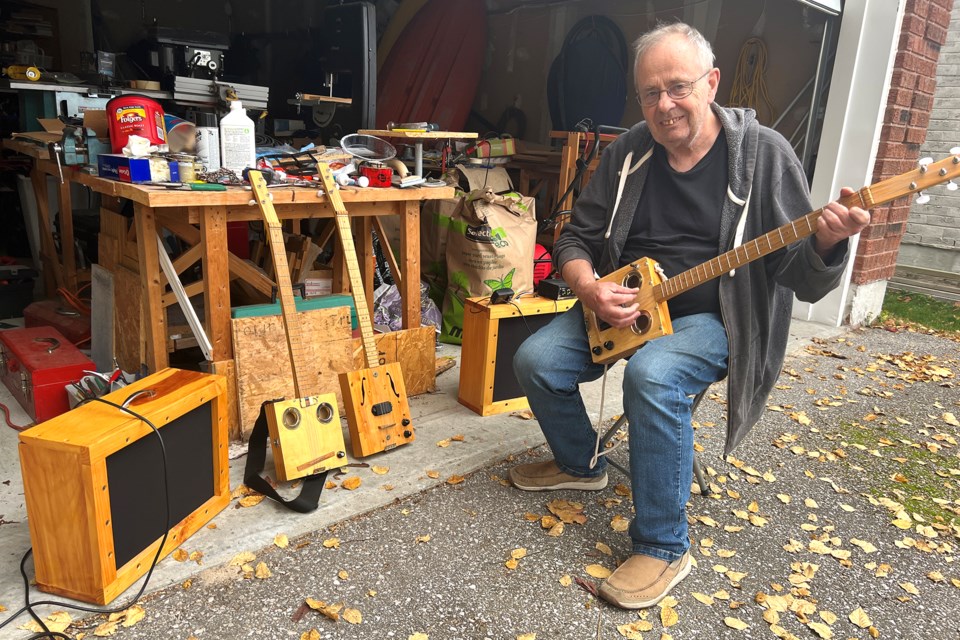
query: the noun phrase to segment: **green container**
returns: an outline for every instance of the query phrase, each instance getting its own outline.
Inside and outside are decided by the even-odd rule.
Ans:
[[[352,329],[358,329],[358,320],[352,296],[345,294],[337,294],[312,297],[304,299],[295,293],[294,298],[297,312],[345,306],[350,307],[351,325]],[[280,301],[273,303],[232,307],[231,312],[231,318],[244,318],[277,315],[281,314]]]

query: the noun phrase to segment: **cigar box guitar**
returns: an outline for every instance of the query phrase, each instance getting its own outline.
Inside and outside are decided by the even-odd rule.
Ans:
[[[596,316],[592,310],[583,308],[593,361],[602,365],[630,355],[650,340],[673,333],[667,302],[672,298],[703,283],[767,255],[816,232],[821,208],[673,277],[666,277],[653,259],[643,257],[599,279],[639,290],[636,300],[641,313],[635,322],[625,328],[614,328]],[[952,179],[960,175],[960,146],[950,150],[953,155],[934,163],[928,159],[921,160],[919,168],[861,189],[838,200],[843,206],[869,209],[950,180],[951,190],[956,189]]]
[[[267,403],[264,407],[277,476],[283,482],[343,467],[347,464],[345,445],[335,394],[331,393],[313,396],[303,395],[308,367],[290,279],[281,225],[269,195],[265,179],[259,171],[249,171],[249,180],[266,228],[275,271],[289,356],[293,373],[294,398],[277,400]]]
[[[336,222],[346,262],[360,330],[366,368],[340,374],[340,384],[354,457],[364,457],[411,442],[415,437],[400,363],[380,363],[368,307],[351,230],[349,216],[329,166],[318,162],[318,173],[327,197],[336,214]]]

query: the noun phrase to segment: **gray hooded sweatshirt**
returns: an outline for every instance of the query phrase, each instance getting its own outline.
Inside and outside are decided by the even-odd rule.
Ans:
[[[728,414],[725,455],[737,446],[760,417],[782,367],[788,336],[794,292],[800,300],[814,303],[839,284],[850,245],[841,241],[825,262],[814,250],[814,236],[809,236],[720,277],[719,290],[721,312],[729,343],[727,386]],[[806,215],[812,210],[806,176],[790,145],[780,134],[756,122],[754,110],[713,106],[727,140],[729,183],[721,214],[718,255]],[[645,184],[654,141],[645,122],[640,122],[604,149],[598,169],[577,201],[571,219],[556,242],[553,255],[558,270],[569,260],[584,259],[591,263],[600,277],[616,270]]]

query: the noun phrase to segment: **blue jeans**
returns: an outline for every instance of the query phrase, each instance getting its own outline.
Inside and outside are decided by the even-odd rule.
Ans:
[[[690,548],[685,507],[690,495],[693,463],[692,397],[726,375],[728,350],[726,333],[719,314],[698,314],[673,320],[674,333],[648,342],[627,361],[623,377],[623,406],[629,425],[629,455],[635,516],[629,530],[634,552],[673,562]],[[514,357],[514,371],[551,449],[560,470],[578,477],[597,477],[605,472],[606,461],[602,456],[593,470],[589,467],[597,438],[579,391],[579,384],[600,378],[604,367],[592,362],[580,303],[576,305],[525,340]]]

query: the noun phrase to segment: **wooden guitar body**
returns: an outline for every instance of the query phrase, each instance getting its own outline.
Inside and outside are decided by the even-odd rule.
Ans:
[[[274,401],[265,405],[269,435],[278,481],[288,481],[347,465],[344,439],[335,394],[330,394]]]
[[[584,307],[584,316],[593,362],[600,364],[611,363],[633,353],[649,340],[673,333],[668,307],[665,300],[658,301],[654,295],[654,287],[664,280],[658,268],[658,263],[648,258],[642,258],[603,277],[600,281],[613,282],[626,287],[639,289],[636,300],[640,309],[640,315],[634,323],[625,328],[615,328],[602,321],[589,309]]]
[[[364,457],[375,453],[392,449],[399,445],[410,443],[415,439],[405,387],[399,363],[388,363],[383,365],[340,374],[340,385],[346,413],[349,417],[348,424],[353,455],[357,457]]]
[[[637,299],[641,315],[633,326],[615,330],[596,318],[591,310],[583,308],[593,362],[605,364],[631,354],[649,340],[672,333],[667,304],[668,300],[705,282],[741,267],[816,232],[823,211],[822,207],[677,275],[667,278],[662,275],[655,261],[643,258],[600,279],[640,289]],[[951,150],[952,155],[935,163],[930,159],[921,159],[919,168],[865,187],[838,199],[843,206],[870,209],[906,195],[919,192],[926,188],[960,177],[960,146]]]
[[[414,441],[414,434],[403,376],[399,363],[380,364],[370,314],[355,248],[348,214],[329,166],[319,162],[318,173],[329,201],[336,213],[336,221],[355,303],[366,368],[340,374],[340,384],[351,441],[352,452],[357,457],[364,457]]]
[[[268,192],[265,179],[259,171],[249,171],[249,177],[253,193],[264,221],[274,262],[282,315],[293,376],[295,398],[278,400],[265,404],[268,430],[278,480],[287,481],[323,472],[336,467],[341,468],[347,464],[345,442],[339,416],[335,394],[305,395],[303,372],[308,368],[287,262],[281,225]]]

